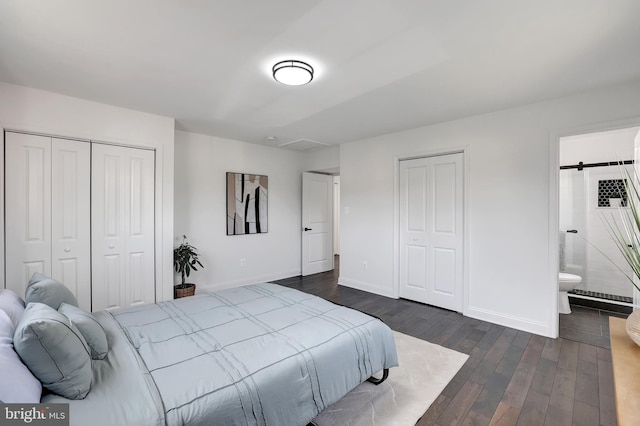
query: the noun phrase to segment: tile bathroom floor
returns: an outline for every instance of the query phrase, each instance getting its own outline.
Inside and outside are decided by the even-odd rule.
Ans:
[[[609,316],[626,318],[627,314],[596,309],[572,304],[571,306],[572,314],[560,314],[559,323],[559,337],[565,339],[587,344],[598,346],[603,348],[610,349],[609,330]]]

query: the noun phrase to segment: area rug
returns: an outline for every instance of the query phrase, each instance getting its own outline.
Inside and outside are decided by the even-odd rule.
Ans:
[[[312,422],[319,426],[341,425],[358,426],[414,426],[445,387],[467,360],[467,355],[394,331],[400,366],[390,369],[389,378],[379,386],[366,382],[360,385],[336,403],[323,410]]]

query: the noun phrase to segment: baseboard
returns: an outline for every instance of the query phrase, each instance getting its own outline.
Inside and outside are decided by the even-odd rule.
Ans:
[[[476,307],[469,306],[465,312],[466,316],[477,319],[520,330],[535,334],[541,335],[547,337],[553,337],[553,333],[550,332],[550,325],[542,322],[538,322],[523,318],[509,315]]]
[[[341,285],[352,288],[387,297],[391,298],[395,298],[393,294],[393,290],[389,289],[384,289],[373,285],[369,283],[353,280],[347,278],[339,277],[338,280],[338,284]]]
[[[297,270],[293,271],[271,274],[267,274],[236,280],[220,282],[212,285],[205,285],[197,284],[196,293],[208,292],[243,286],[258,283],[268,282],[292,277],[301,275],[301,270]]]

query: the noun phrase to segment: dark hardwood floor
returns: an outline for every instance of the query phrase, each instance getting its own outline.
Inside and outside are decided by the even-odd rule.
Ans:
[[[606,349],[610,349],[609,321],[609,317],[613,316],[615,317],[626,318],[628,314],[586,307],[571,304],[571,314],[560,314],[559,319],[559,336],[562,338],[601,347]]]
[[[293,277],[274,282],[293,288],[378,316],[394,330],[468,354],[469,359],[416,425],[532,425],[616,425],[611,356],[609,349],[565,339],[552,339],[465,317],[457,313],[402,299],[396,300],[337,285],[338,267],[334,271],[303,277]]]

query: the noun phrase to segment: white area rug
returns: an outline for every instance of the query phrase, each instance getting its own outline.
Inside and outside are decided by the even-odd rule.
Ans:
[[[319,426],[340,425],[365,426],[414,426],[466,361],[467,355],[394,331],[400,366],[390,369],[389,378],[379,386],[366,382],[360,385],[336,403],[323,410],[312,422]]]

